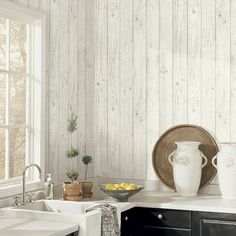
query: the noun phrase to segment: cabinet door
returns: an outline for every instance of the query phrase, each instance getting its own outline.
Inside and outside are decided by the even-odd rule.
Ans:
[[[200,235],[205,236],[231,236],[236,235],[236,222],[230,221],[217,220],[201,219],[200,226]]]
[[[136,231],[135,231],[133,235],[138,236],[191,236],[191,230],[187,229],[168,228],[160,227],[141,227]]]
[[[192,227],[193,236],[236,236],[236,215],[234,214],[211,213],[201,212],[193,212],[193,218],[192,216],[193,222],[193,229]]]
[[[121,214],[121,236],[132,236],[134,235],[135,223],[137,226],[137,217],[138,217],[135,213],[135,209],[131,209],[131,210],[126,211]]]

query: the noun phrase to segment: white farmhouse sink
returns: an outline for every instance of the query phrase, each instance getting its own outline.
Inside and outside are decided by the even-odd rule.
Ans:
[[[43,219],[45,220],[69,222],[74,223],[78,223],[80,229],[79,232],[79,236],[100,236],[101,232],[101,213],[98,211],[93,211],[86,213],[86,209],[95,205],[94,203],[84,202],[76,202],[56,200],[42,200],[20,206],[11,207],[5,208],[0,209],[0,216],[5,216],[19,218]]]
[[[74,202],[70,201],[54,200],[41,200],[37,201],[23,205],[13,207],[13,209],[28,210],[34,211],[38,211],[53,212],[79,215],[80,214],[85,214],[87,209],[93,206],[97,205],[97,204],[89,202]]]

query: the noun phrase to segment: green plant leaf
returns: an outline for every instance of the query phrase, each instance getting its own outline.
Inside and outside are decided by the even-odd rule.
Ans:
[[[70,149],[66,151],[66,157],[70,159],[71,158],[73,158],[79,155],[79,153],[78,149],[77,149],[73,147],[70,148]]]
[[[73,183],[73,181],[78,179],[79,175],[79,172],[76,170],[68,170],[66,171],[66,175]]]
[[[72,133],[76,131],[78,127],[78,121],[77,123],[78,116],[76,116],[73,114],[72,114],[70,119],[68,119],[67,130],[69,133]]]
[[[82,159],[83,163],[86,165],[90,164],[91,162],[92,164],[92,157],[87,155],[85,155]]]

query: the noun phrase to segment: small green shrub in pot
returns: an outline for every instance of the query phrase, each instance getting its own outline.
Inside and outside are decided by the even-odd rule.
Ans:
[[[91,165],[92,161],[92,157],[88,155],[85,155],[82,159],[82,161],[85,166],[85,173],[84,182],[81,182],[82,186],[82,197],[85,198],[91,198],[93,193],[92,192],[93,183],[91,182],[87,182],[88,174],[88,167],[90,163]]]
[[[65,182],[63,183],[64,192],[63,196],[65,200],[80,200],[81,198],[81,188],[80,184],[77,180],[79,176],[79,174],[78,170],[73,167],[73,159],[77,158],[79,154],[79,150],[76,148],[72,146],[72,138],[73,134],[77,131],[78,127],[78,116],[76,116],[72,114],[70,118],[69,120],[68,118],[67,131],[69,134],[69,139],[70,147],[66,152],[65,154],[70,163],[70,167],[66,172],[66,177],[71,181]]]

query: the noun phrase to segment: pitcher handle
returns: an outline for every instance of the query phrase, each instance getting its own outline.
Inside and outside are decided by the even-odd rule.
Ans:
[[[174,151],[168,156],[168,160],[171,165],[173,166],[173,155],[174,155],[176,150]]]
[[[217,170],[217,163],[216,165],[215,161],[217,158],[217,154],[214,158],[213,156],[212,163],[212,164]]]
[[[208,161],[205,155],[201,152],[199,153],[201,153],[201,157],[204,159],[204,163],[202,164],[202,168],[206,166],[208,162]]]

